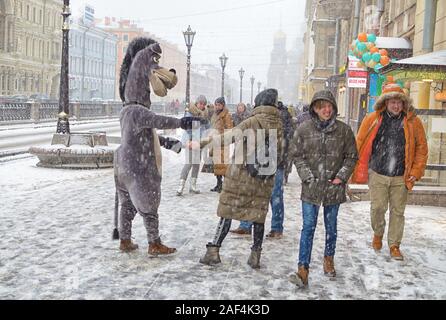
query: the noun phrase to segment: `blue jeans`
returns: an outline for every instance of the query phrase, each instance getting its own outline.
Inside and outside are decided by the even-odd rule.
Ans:
[[[284,210],[283,191],[284,169],[280,169],[278,168],[276,172],[273,190],[270,202],[272,210],[271,231],[283,232]],[[252,227],[252,222],[248,221],[241,221],[239,227],[243,229],[250,230]]]
[[[302,207],[303,225],[301,233],[298,266],[304,265],[308,269],[310,264],[313,241],[315,229],[316,229],[319,206],[306,202],[302,201]],[[340,204],[334,205],[324,206],[324,223],[326,232],[325,243],[325,249],[324,256],[334,256],[335,252],[337,235],[337,217]]]

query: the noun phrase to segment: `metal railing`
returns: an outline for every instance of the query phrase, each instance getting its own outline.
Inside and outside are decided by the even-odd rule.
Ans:
[[[0,121],[19,121],[30,120],[31,118],[31,105],[27,103],[23,102],[21,103],[4,103],[0,104]]]
[[[39,122],[56,120],[59,112],[59,103],[56,101],[50,101],[48,102],[0,102],[0,123],[13,122]],[[105,118],[118,117],[122,107],[122,103],[118,102],[81,102],[83,103],[73,102],[69,104],[69,114],[70,118],[81,119]]]
[[[46,102],[40,104],[39,113],[39,119],[55,119],[57,118],[59,106],[58,103],[54,102]]]

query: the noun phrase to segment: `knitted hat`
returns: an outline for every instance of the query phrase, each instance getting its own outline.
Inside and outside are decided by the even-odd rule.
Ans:
[[[393,92],[395,92],[404,93],[403,89],[396,83],[387,83],[382,86],[382,94]]]
[[[215,104],[219,103],[220,104],[225,105],[225,101],[224,97],[220,97],[215,100]]]

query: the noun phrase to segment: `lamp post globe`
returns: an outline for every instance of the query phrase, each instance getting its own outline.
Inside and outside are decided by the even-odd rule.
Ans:
[[[240,68],[239,72],[240,80],[240,104],[242,101],[242,84],[243,78],[245,71],[243,68]]]
[[[189,107],[190,103],[190,72],[191,56],[190,51],[191,53],[191,49],[196,32],[191,29],[190,24],[185,32],[183,30],[183,34],[187,48],[187,62],[186,66],[187,66],[186,87],[186,107]]]
[[[226,57],[224,52],[222,55],[222,56],[219,57],[222,69],[222,81],[221,96],[224,97],[224,70],[226,66],[226,63],[228,59],[227,55]]]

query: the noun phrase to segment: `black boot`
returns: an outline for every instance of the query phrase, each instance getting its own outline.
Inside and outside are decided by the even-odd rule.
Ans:
[[[199,260],[200,263],[208,265],[213,265],[221,263],[219,252],[220,247],[219,246],[208,243],[206,246],[207,250],[205,255]]]
[[[220,193],[222,190],[222,185],[223,181],[222,176],[219,175],[215,177],[217,177],[217,185],[209,191],[216,192]]]
[[[253,248],[251,249],[251,253],[250,255],[247,263],[254,269],[256,269],[260,268],[260,264],[261,250],[263,249],[259,248]]]

